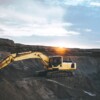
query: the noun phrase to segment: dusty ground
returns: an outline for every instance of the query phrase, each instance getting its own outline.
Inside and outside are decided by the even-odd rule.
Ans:
[[[100,100],[100,58],[99,54],[98,54],[100,50],[81,50],[73,49],[72,52],[70,52],[64,55],[64,59],[66,60],[69,59],[69,58],[77,63],[77,71],[75,71],[74,76],[75,77],[52,78],[34,77],[34,73],[39,70],[41,70],[43,69],[43,65],[41,61],[36,59],[32,59],[16,62],[13,63],[9,65],[5,68],[1,70],[0,71],[0,100]],[[30,50],[38,50],[44,52],[49,55],[53,55],[55,54],[50,47],[44,47],[38,46],[40,47],[25,46],[19,44],[15,44],[11,41],[9,40],[2,40],[5,41],[6,45],[3,44],[4,42],[1,44],[4,46],[0,46],[0,51],[4,52],[20,52]],[[10,44],[7,45],[6,41]]]

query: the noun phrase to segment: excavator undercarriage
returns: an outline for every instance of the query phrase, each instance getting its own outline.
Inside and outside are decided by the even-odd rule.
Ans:
[[[32,76],[36,77],[40,77],[53,78],[66,77],[70,77],[74,76],[74,73],[71,71],[48,71],[42,70],[44,71],[38,71]]]

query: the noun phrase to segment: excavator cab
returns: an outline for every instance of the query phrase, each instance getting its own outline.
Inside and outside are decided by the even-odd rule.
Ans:
[[[59,65],[61,66],[62,64],[62,57],[60,56],[52,56],[54,57],[50,57],[49,60],[49,68],[56,67]]]

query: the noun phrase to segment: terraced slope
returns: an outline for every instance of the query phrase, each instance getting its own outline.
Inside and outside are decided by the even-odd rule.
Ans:
[[[53,78],[35,77],[34,78],[34,74],[36,71],[43,70],[43,65],[40,59],[32,59],[15,62],[14,62],[6,67],[4,69],[0,70],[0,100],[100,100],[100,56],[96,54],[100,51],[100,50],[90,50],[88,55],[87,51],[89,50],[83,50],[73,49],[71,53],[63,55],[64,56],[64,60],[68,60],[69,58],[77,63],[77,71],[75,71],[75,73],[74,77]],[[29,46],[18,44],[10,45],[10,46],[4,43],[1,47],[0,45],[0,49],[3,53],[4,51],[11,52],[19,52],[31,50],[36,50],[36,49],[45,53],[49,55],[55,55],[55,51],[54,53],[50,48],[51,47],[35,46]],[[90,54],[90,51],[94,53]],[[3,40],[6,42],[6,41],[9,42],[7,40]],[[81,55],[80,53],[81,50]],[[79,55],[78,53],[79,51]],[[95,52],[95,56],[94,54]]]

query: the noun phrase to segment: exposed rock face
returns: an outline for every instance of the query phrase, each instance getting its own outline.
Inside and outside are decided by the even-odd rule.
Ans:
[[[8,39],[4,39],[0,38],[0,46],[14,46],[14,41]]]
[[[32,59],[15,62],[14,62],[6,67],[4,69],[0,70],[0,100],[100,100],[100,58],[99,54],[97,54],[100,50],[85,50],[71,49],[72,52],[70,52],[65,55],[64,56],[64,60],[70,59],[69,58],[77,63],[77,71],[75,71],[75,73],[74,77],[56,78],[51,79],[47,78],[39,77],[37,78],[33,76],[34,72],[36,71],[43,70],[43,65],[41,61],[41,60],[36,59]],[[12,46],[9,46],[9,49],[7,44],[2,50],[0,45],[0,50],[10,52],[19,52],[32,50],[34,51],[38,50],[43,52],[47,54],[48,55],[55,55],[55,52],[51,50],[53,49],[51,47],[35,46],[33,46],[14,44],[15,45],[12,49]]]
[[[6,51],[10,52],[14,51],[14,45],[15,47],[14,41],[7,39],[1,39],[0,37],[0,51]]]

